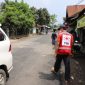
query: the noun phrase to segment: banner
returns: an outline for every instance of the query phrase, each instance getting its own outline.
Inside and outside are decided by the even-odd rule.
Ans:
[[[85,15],[84,17],[78,20],[77,23],[77,28],[80,28],[85,27]]]

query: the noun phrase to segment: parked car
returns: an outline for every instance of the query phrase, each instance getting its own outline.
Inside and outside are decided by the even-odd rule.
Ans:
[[[5,85],[7,80],[9,77],[9,73],[12,69],[13,67],[12,63],[12,59],[11,46],[9,39],[3,30],[0,28],[0,85]]]

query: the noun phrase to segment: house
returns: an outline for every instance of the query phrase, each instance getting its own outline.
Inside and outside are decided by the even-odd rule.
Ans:
[[[66,22],[71,26],[73,27],[76,26],[77,23],[76,22],[77,18],[80,17],[80,13],[83,14],[81,12],[85,9],[85,5],[74,5],[70,6],[67,6],[66,13],[66,18],[65,22]]]
[[[85,5],[75,5],[73,6],[68,6],[66,10],[66,17],[65,22],[69,24],[70,28],[70,32],[74,34],[76,33],[78,33],[74,36],[76,40],[76,36],[78,36],[80,40],[81,46],[81,50],[84,54],[85,52]]]
[[[81,11],[85,8],[85,5],[73,5],[71,6],[67,6],[66,13],[66,17],[71,17],[77,13]]]
[[[50,28],[49,26],[45,25],[39,25],[38,23],[36,32],[39,34],[46,34],[46,31],[47,33]]]

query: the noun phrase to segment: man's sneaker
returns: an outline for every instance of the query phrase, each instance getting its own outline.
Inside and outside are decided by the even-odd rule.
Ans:
[[[51,70],[52,73],[57,73],[54,69],[54,67],[52,67]]]

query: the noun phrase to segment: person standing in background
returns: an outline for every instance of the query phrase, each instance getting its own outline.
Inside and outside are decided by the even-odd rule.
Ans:
[[[55,48],[56,39],[57,37],[56,30],[53,30],[53,32],[51,36],[53,48]]]

